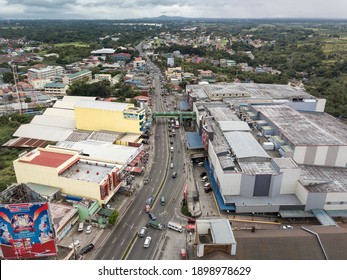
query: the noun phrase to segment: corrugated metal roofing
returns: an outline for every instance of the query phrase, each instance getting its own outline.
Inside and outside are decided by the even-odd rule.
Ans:
[[[82,71],[68,75],[66,76],[71,79],[72,78],[79,77],[77,76],[83,75],[89,73],[91,74],[92,72],[89,70],[82,70]]]
[[[67,138],[73,131],[73,129],[46,126],[42,125],[32,124],[23,124],[25,125],[21,125],[13,135],[15,137],[22,137],[39,139],[56,142],[57,141],[61,141]]]
[[[270,158],[270,157],[252,135],[251,133],[247,132],[242,132],[236,131],[234,132],[227,132],[224,134],[229,144],[233,150],[237,158],[240,159],[244,158],[253,157]]]
[[[211,229],[211,235],[213,236],[213,240],[215,244],[235,244],[236,242],[230,225],[228,220],[224,219],[219,219],[215,220],[211,219],[210,221]]]
[[[37,115],[32,119],[31,124],[42,125],[55,127],[59,127],[66,128],[75,129],[76,126],[75,121],[74,119],[61,117],[57,117],[46,115]]]
[[[102,141],[85,140],[87,141],[75,142],[68,142],[68,148],[78,150],[82,150],[84,154],[89,155],[92,159],[104,160],[121,164],[125,164],[131,159],[135,157],[134,154],[136,154],[138,149],[137,147],[133,147],[120,145],[113,145],[112,143],[100,142]],[[58,142],[58,146],[62,147],[66,147],[66,141]]]
[[[107,102],[103,101],[78,101],[75,103],[75,107],[78,108],[90,108],[103,110],[116,111],[123,111],[127,109],[130,104],[126,103]]]
[[[222,131],[249,131],[251,130],[249,126],[246,122],[240,121],[219,121],[218,123]]]
[[[75,116],[74,111],[70,110],[63,109],[59,108],[47,108],[44,113],[43,115],[48,116],[56,117],[60,117],[69,118],[75,120]]]

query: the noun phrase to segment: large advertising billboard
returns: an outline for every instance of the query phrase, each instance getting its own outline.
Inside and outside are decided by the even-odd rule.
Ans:
[[[0,205],[0,253],[3,258],[10,259],[41,258],[47,256],[55,256],[57,253],[54,237],[54,232],[48,209],[48,202],[42,203],[28,203],[14,204]]]

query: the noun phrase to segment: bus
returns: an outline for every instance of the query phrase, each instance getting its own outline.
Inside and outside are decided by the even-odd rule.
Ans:
[[[167,225],[167,228],[171,229],[178,232],[182,232],[182,227],[181,225],[170,221]]]
[[[175,127],[178,128],[180,127],[179,122],[177,119],[175,122]]]

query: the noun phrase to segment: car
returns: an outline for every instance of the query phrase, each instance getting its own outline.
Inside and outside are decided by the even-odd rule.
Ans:
[[[174,140],[172,138],[170,141],[170,144],[173,144],[174,142]]]
[[[155,215],[151,212],[148,213],[148,214],[151,220],[153,220],[153,221],[157,219]]]
[[[80,241],[78,240],[74,240],[73,243],[71,243],[68,247],[72,249],[74,247],[78,247],[80,245]]]
[[[170,166],[171,169],[174,168],[174,163],[171,163]]]
[[[147,231],[147,227],[142,227],[138,234],[139,237],[144,237]]]
[[[151,180],[151,178],[152,177],[148,176],[144,178],[144,184],[148,184]]]
[[[200,178],[202,178],[206,176],[207,174],[205,171],[201,173],[200,174]]]
[[[88,225],[86,228],[86,234],[90,234],[92,230],[92,225]]]
[[[173,172],[172,174],[172,178],[176,178],[177,176],[177,172]]]
[[[151,237],[149,236],[147,236],[144,242],[144,245],[142,245],[146,248],[148,248],[151,242]]]
[[[289,225],[285,225],[281,228],[286,229],[293,229],[293,226]]]
[[[79,253],[81,255],[83,255],[89,252],[94,249],[94,244],[90,243],[90,244],[82,248]]]

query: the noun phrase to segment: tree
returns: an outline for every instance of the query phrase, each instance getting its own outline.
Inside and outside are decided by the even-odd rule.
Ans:
[[[114,210],[110,216],[108,218],[108,223],[112,225],[116,224],[119,214],[117,210]]]

